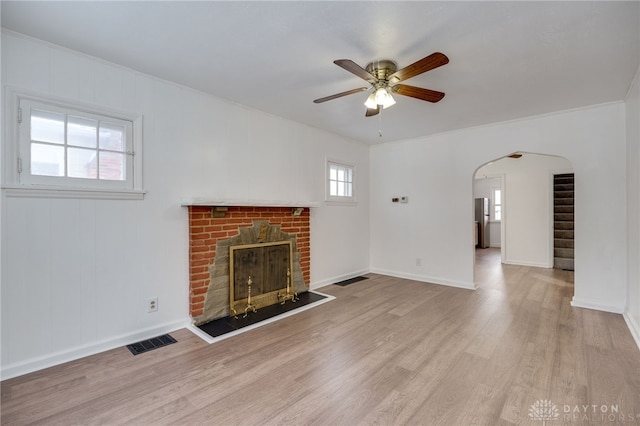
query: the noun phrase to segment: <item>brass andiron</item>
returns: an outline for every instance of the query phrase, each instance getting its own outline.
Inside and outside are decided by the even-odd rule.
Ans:
[[[287,280],[286,293],[284,294],[279,293],[277,294],[278,298],[282,300],[280,305],[284,305],[287,300],[291,300],[293,302],[299,301],[297,293],[291,291],[291,284],[290,286],[291,279],[291,275],[290,268],[287,268]]]
[[[255,306],[251,304],[251,286],[253,282],[252,281],[251,276],[249,276],[247,283],[248,288],[248,292],[247,305],[245,309],[243,318],[246,318],[248,314],[249,309],[250,310],[254,313],[256,313],[257,312]]]

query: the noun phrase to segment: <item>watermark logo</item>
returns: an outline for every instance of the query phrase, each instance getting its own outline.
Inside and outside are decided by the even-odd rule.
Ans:
[[[553,421],[560,420],[564,423],[572,422],[583,423],[603,424],[612,423],[618,424],[625,423],[636,423],[640,422],[640,414],[624,412],[618,404],[565,404],[561,406],[557,405],[550,400],[542,400],[537,401],[530,406],[528,416],[533,420],[538,421],[542,421],[543,426],[549,421]]]
[[[529,409],[529,417],[535,420],[542,421],[544,426],[547,421],[552,421],[556,420],[560,417],[560,413],[557,406],[552,401],[548,400],[537,400]]]

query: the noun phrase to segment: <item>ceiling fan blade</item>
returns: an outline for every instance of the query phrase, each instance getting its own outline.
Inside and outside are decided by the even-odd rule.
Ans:
[[[448,57],[442,53],[436,52],[392,74],[388,79],[391,82],[396,82],[403,81],[446,64],[449,62]]]
[[[378,105],[377,108],[367,108],[365,115],[365,117],[370,117],[379,114],[382,108],[381,105]]]
[[[367,90],[371,89],[367,87],[362,87],[360,88],[351,90],[332,95],[314,100],[313,102],[316,103],[320,103],[324,102],[345,96],[361,92]]]
[[[347,59],[340,59],[334,61],[334,65],[335,64],[374,85],[378,80],[378,79],[363,68],[351,60]]]
[[[398,94],[411,97],[430,102],[435,103],[440,101],[445,95],[445,93],[428,89],[412,86],[401,84],[397,84],[392,87],[392,91]]]

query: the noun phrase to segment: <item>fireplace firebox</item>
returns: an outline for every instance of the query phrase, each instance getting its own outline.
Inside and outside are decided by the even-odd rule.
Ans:
[[[279,241],[277,242],[248,244],[229,247],[230,263],[230,275],[229,279],[230,287],[230,314],[236,316],[243,311],[245,317],[248,312],[254,312],[262,307],[297,299],[291,281],[293,266],[293,246],[291,241]]]

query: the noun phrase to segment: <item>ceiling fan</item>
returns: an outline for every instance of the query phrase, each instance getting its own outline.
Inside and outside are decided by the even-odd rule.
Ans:
[[[446,64],[450,61],[447,56],[438,51],[402,69],[397,70],[397,64],[391,60],[382,60],[369,63],[364,69],[350,59],[344,59],[334,60],[335,64],[368,82],[372,87],[363,87],[339,93],[314,100],[313,103],[321,103],[374,88],[365,103],[367,107],[365,117],[377,115],[382,109],[396,104],[391,93],[407,96],[434,103],[439,101],[446,95],[442,92],[398,83]]]

